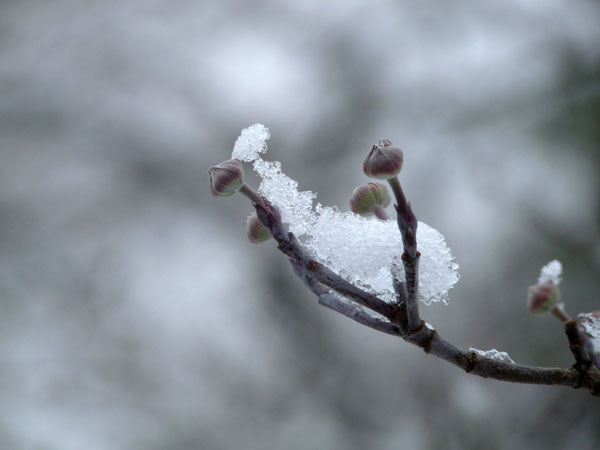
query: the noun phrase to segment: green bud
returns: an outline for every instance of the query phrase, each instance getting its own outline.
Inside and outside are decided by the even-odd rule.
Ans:
[[[403,163],[403,153],[400,148],[392,146],[392,143],[386,139],[381,139],[378,144],[373,146],[363,164],[363,170],[366,175],[373,178],[382,179],[387,179],[395,177],[401,171]]]
[[[236,193],[244,183],[244,176],[243,165],[241,161],[236,159],[232,159],[223,162],[216,166],[212,167],[208,170],[210,181],[211,193],[216,196],[230,196]]]
[[[350,201],[350,205],[352,212],[366,217],[375,214],[376,206],[387,207],[391,202],[386,186],[380,183],[368,183],[368,184],[355,188]]]
[[[542,315],[551,312],[561,299],[561,294],[559,288],[553,281],[547,281],[546,283],[534,285],[529,287],[528,291],[527,306],[530,312],[537,315]]]
[[[248,238],[251,242],[257,244],[269,240],[271,236],[270,230],[261,223],[256,214],[251,214],[247,219],[246,229]]]

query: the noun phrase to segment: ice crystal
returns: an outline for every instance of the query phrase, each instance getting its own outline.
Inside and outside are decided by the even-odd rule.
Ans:
[[[265,161],[259,158],[254,163],[254,170],[258,173],[262,180],[258,191],[280,209],[283,221],[290,224],[290,231],[297,235],[302,235],[306,233],[311,225],[315,220],[315,215],[313,211],[313,202],[316,195],[310,191],[298,191],[298,183],[284,174],[281,170],[281,164],[277,161],[273,162]]]
[[[283,221],[289,224],[290,230],[302,239],[316,259],[352,283],[389,301],[395,298],[392,281],[392,269],[400,280],[404,278],[401,256],[403,250],[401,237],[395,221],[384,221],[374,218],[364,218],[350,212],[340,212],[337,207],[313,206],[316,195],[310,191],[298,191],[298,183],[283,173],[279,162],[264,161],[257,151],[243,151],[239,149],[238,143],[246,130],[256,129],[256,124],[243,131],[231,156],[246,161],[254,161],[254,169],[262,180],[258,191],[280,209]],[[447,303],[448,292],[459,279],[457,262],[445,242],[443,235],[423,222],[418,222],[417,239],[421,253],[420,266],[420,299],[427,304],[440,301]],[[264,128],[258,135],[269,137],[268,129]]]
[[[256,123],[242,130],[241,134],[236,140],[232,154],[232,158],[247,162],[255,160],[258,157],[259,153],[264,153],[267,149],[266,141],[270,138],[270,132],[265,126],[259,123]]]
[[[562,265],[559,260],[554,260],[542,267],[538,281],[538,286],[546,283],[551,280],[555,285],[559,285],[562,279]]]
[[[480,350],[471,346],[468,351],[478,354],[477,355],[496,360],[510,363],[515,364],[515,362],[510,357],[508,353],[496,350],[497,349],[486,350],[488,351]]]
[[[395,221],[383,221],[371,218],[364,218],[350,212],[340,212],[336,207],[324,207],[317,205],[317,217],[309,232],[306,243],[309,249],[326,265],[349,281],[386,299],[390,300],[394,298],[392,279],[392,267],[397,266],[397,275],[400,279],[404,278],[403,266],[400,260],[402,249],[402,240]],[[427,304],[439,301],[447,302],[448,291],[458,280],[457,265],[440,232],[420,221],[417,230],[417,240],[421,252],[420,269],[420,298]]]

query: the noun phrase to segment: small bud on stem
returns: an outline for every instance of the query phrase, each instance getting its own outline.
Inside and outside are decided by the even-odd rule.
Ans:
[[[350,202],[351,211],[365,217],[373,215],[373,214],[381,220],[388,220],[389,218],[384,210],[391,202],[387,189],[384,184],[378,183],[367,183],[369,184],[358,187],[354,190]]]
[[[254,189],[244,182],[244,174],[242,161],[235,159],[231,159],[214,166],[209,169],[210,186],[212,194],[216,196],[226,197],[234,194],[238,191],[244,195],[256,204],[264,205],[263,199]]]
[[[392,146],[391,142],[385,138],[379,141],[378,145],[374,145],[363,163],[363,170],[366,175],[373,178],[382,179],[388,179],[396,176],[401,171],[403,163],[403,153],[400,148]]]
[[[272,237],[269,229],[262,224],[258,218],[256,214],[252,214],[247,218],[247,222],[246,227],[248,239],[253,243],[257,244],[268,240]]]
[[[234,194],[241,188],[244,183],[244,176],[243,165],[241,161],[236,159],[231,159],[212,167],[208,171],[210,182],[211,193],[216,196],[226,197]]]
[[[560,320],[564,322],[570,320],[570,319],[559,304],[561,297],[560,291],[557,285],[551,280],[541,284],[534,285],[529,287],[528,291],[527,306],[530,312],[536,315],[542,315],[552,312]]]
[[[373,146],[370,152],[363,163],[363,170],[366,175],[370,177],[387,180],[394,194],[396,201],[397,221],[402,236],[404,251],[410,258],[414,260],[417,254],[417,248],[416,235],[418,223],[410,204],[406,199],[399,180],[397,176],[401,171],[403,164],[403,153],[401,149],[393,146],[391,142],[386,139],[381,139],[378,144]]]

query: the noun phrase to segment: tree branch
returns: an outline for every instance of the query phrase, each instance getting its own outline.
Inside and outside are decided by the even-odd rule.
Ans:
[[[403,333],[396,323],[402,315],[398,313],[404,303],[402,283],[396,280],[395,285],[400,305],[393,305],[382,300],[372,294],[366,292],[348,282],[315,260],[295,237],[292,233],[283,234],[284,228],[278,210],[265,199],[263,204],[254,203],[259,218],[264,225],[269,227],[278,244],[278,249],[288,256],[296,273],[319,298],[319,303],[361,324],[390,335],[401,337],[406,341],[421,348],[426,352],[444,360],[474,375],[504,381],[519,383],[549,385],[560,385],[586,389],[595,395],[600,396],[600,371],[594,367],[589,367],[584,373],[574,368],[549,368],[524,366],[479,356],[475,353],[464,350],[445,340],[433,329],[421,322],[419,326]],[[333,294],[327,287],[355,302],[378,313],[389,321],[371,316],[359,306]],[[413,272],[407,271],[407,287],[406,305],[411,294],[408,280],[418,276],[418,264]]]

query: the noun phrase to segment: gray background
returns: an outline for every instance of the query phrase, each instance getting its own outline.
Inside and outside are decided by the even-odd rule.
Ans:
[[[318,194],[318,201],[345,209],[353,187],[366,181],[360,166],[372,143],[386,136],[406,151],[402,182],[419,219],[442,231],[461,265],[461,280],[451,292],[450,306],[421,307],[423,316],[457,345],[506,350],[519,364],[568,366],[573,363],[558,321],[531,317],[524,308],[526,287],[536,280],[540,266],[557,257],[565,264],[564,296],[570,313],[599,309],[600,263],[599,218],[600,6],[594,1],[411,2],[381,1],[87,1],[2,1],[0,15],[0,449],[447,449],[599,448],[600,403],[586,393],[564,388],[515,385],[475,378],[400,341],[362,327],[319,306],[271,243],[253,247],[245,238],[244,221],[251,208],[242,196],[214,199],[208,190],[207,168],[227,158],[240,129],[259,121],[273,132],[267,159],[283,161],[284,172]]]

